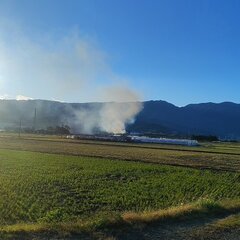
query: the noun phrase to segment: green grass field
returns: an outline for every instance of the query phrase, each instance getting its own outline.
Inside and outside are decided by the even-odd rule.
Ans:
[[[171,146],[167,149],[160,149],[164,146],[122,144],[79,142],[70,142],[63,139],[33,138],[19,138],[3,136],[0,140],[0,226],[2,233],[12,226],[19,227],[23,225],[36,226],[47,224],[53,225],[62,223],[67,224],[90,222],[93,224],[100,219],[111,217],[122,216],[128,212],[150,212],[175,206],[180,206],[206,199],[214,202],[231,201],[239,203],[240,195],[240,157],[225,150],[234,148],[234,154],[238,153],[237,144],[224,146],[211,145],[207,151],[207,146],[196,149],[183,147],[182,152],[180,147]],[[214,148],[222,153],[213,153]],[[202,148],[206,153],[201,152]]]
[[[28,135],[21,138],[15,137],[17,136],[0,135],[0,148],[16,150],[21,150],[48,153],[53,153],[65,155],[83,156],[92,157],[107,158],[119,160],[137,161],[149,163],[153,163],[169,165],[184,166],[200,169],[207,169],[240,172],[240,144],[230,143],[232,144],[205,144],[200,147],[192,147],[176,146],[156,144],[134,144],[124,143],[102,142],[68,140],[64,138],[44,136],[39,137]]]

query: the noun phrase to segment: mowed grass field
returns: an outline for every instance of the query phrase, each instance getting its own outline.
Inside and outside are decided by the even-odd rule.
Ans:
[[[240,194],[240,167],[239,145],[235,144],[230,145],[208,145],[198,148],[191,148],[174,146],[125,144],[82,141],[71,141],[59,138],[24,136],[20,138],[13,136],[2,136],[0,142],[0,233],[8,233],[12,231],[22,230],[22,226],[42,226],[46,224],[70,224],[89,222],[91,226],[103,219],[126,215],[129,211],[139,214],[145,212],[152,212],[175,206],[182,206],[204,200],[215,203],[225,201],[233,201],[239,204]]]

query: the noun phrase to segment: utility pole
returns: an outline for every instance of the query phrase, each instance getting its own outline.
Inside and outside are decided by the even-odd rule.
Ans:
[[[22,125],[22,120],[20,118],[19,127],[19,134],[18,132],[19,139],[21,137],[21,133]]]
[[[33,130],[35,133],[36,129],[36,124],[37,114],[37,110],[35,107],[34,113],[33,126]]]

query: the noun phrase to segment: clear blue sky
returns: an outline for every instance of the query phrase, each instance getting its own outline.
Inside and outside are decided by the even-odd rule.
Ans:
[[[236,0],[128,0],[12,0],[0,0],[0,20],[13,22],[21,26],[28,40],[34,41],[42,35],[50,34],[53,39],[63,38],[66,33],[77,29],[86,38],[90,38],[107,57],[107,63],[112,72],[127,79],[127,85],[139,92],[144,100],[157,99],[165,100],[180,106],[190,103],[232,101],[240,103],[240,13],[240,1]],[[6,78],[0,93],[14,95],[20,94],[40,98],[52,98],[47,94],[38,95],[41,90],[40,84],[37,90],[26,86],[17,88],[18,84],[8,85]],[[76,92],[73,97],[63,95],[63,101],[88,101],[87,95],[78,99]],[[96,86],[100,86],[105,81],[100,79]],[[61,97],[60,93],[57,97]]]

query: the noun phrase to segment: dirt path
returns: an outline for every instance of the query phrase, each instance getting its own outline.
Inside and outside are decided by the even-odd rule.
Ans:
[[[240,229],[234,229],[222,230],[208,227],[215,222],[231,215],[221,215],[223,216],[204,218],[206,219],[185,220],[181,222],[169,223],[165,224],[161,223],[133,229],[130,231],[123,232],[115,235],[113,239],[122,240],[240,240]]]

